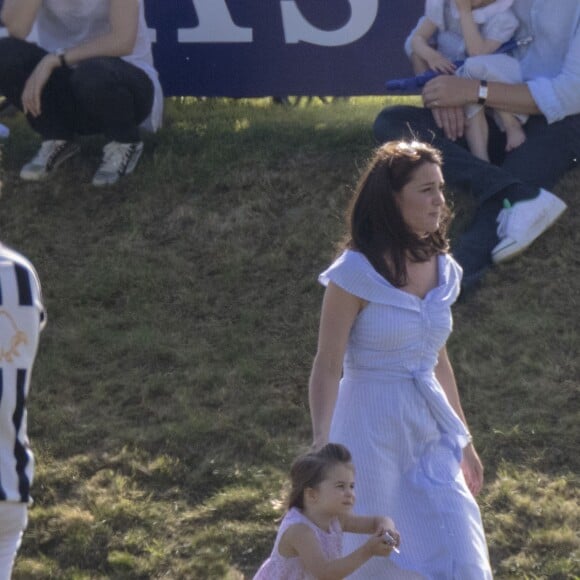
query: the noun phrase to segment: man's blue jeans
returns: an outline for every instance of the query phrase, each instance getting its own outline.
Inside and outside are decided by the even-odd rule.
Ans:
[[[532,116],[525,125],[526,141],[519,147],[509,153],[505,153],[505,136],[490,117],[488,121],[490,126],[489,151],[491,163],[484,162],[471,154],[464,139],[454,142],[446,138],[443,133],[436,125],[430,110],[412,106],[395,106],[384,109],[378,116],[374,124],[374,134],[379,143],[401,139],[415,139],[430,143],[442,152],[444,164],[443,169],[446,184],[452,191],[472,193],[478,203],[471,223],[453,245],[453,254],[464,269],[464,290],[476,283],[491,264],[491,251],[499,241],[496,232],[496,219],[505,197],[512,203],[537,196],[539,188],[551,189],[563,174],[575,164],[580,152],[580,115],[571,116],[561,121],[548,125],[543,116]]]

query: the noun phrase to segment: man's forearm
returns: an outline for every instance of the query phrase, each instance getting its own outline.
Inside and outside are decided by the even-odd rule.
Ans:
[[[494,109],[503,110],[513,113],[530,115],[541,114],[541,112],[537,106],[528,87],[525,83],[515,84],[508,84],[496,82],[490,82],[488,85],[488,95],[486,105]],[[476,92],[479,86],[477,81]]]
[[[423,89],[423,99],[425,106],[430,108],[437,107],[460,107],[478,102],[480,80],[461,78],[451,75],[439,75],[428,82]],[[542,114],[534,100],[528,86],[522,83],[516,84],[510,84],[495,82],[489,82],[487,99],[485,103],[488,107],[517,114]]]

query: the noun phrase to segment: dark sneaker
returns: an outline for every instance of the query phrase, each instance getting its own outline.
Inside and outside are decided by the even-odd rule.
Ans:
[[[80,146],[74,142],[63,140],[48,140],[43,142],[36,156],[28,163],[24,165],[20,173],[20,177],[25,180],[34,181],[41,180],[45,178],[65,161],[80,152]]]
[[[114,141],[104,146],[103,153],[103,160],[93,179],[92,184],[96,186],[112,185],[118,181],[120,177],[130,173],[134,170],[143,151],[143,142],[129,143],[122,143]]]

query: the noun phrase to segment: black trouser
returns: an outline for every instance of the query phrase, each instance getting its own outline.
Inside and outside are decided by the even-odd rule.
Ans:
[[[580,153],[580,115],[571,116],[561,121],[548,125],[543,116],[532,116],[525,125],[526,141],[510,153],[505,153],[505,134],[501,132],[492,119],[488,118],[490,129],[489,149],[491,164],[474,157],[468,150],[464,138],[454,142],[446,138],[443,133],[436,125],[430,110],[417,107],[397,106],[384,109],[377,118],[374,125],[375,136],[380,143],[403,138],[415,138],[431,143],[442,151],[444,163],[443,172],[447,184],[452,190],[472,192],[479,204],[471,224],[454,244],[453,253],[464,269],[464,279],[467,286],[476,281],[491,262],[491,251],[498,242],[496,230],[496,219],[505,197],[512,203],[537,196],[539,187],[552,188],[559,179],[575,162]]]
[[[42,93],[41,100],[41,115],[37,117],[26,115],[30,126],[46,140],[53,139],[70,140],[76,135],[104,134],[107,139],[126,143],[140,141],[138,126],[150,115],[153,102],[154,90],[153,84],[145,72],[118,57],[100,57],[85,60],[73,68],[58,68],[54,70]],[[22,110],[21,96],[26,81],[40,60],[48,53],[34,44],[16,38],[2,38],[0,42],[0,93],[5,95],[13,104]]]

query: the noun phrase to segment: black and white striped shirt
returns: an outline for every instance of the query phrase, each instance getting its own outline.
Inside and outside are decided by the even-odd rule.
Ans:
[[[0,244],[0,501],[21,502],[28,503],[30,499],[30,486],[32,482],[34,467],[34,459],[28,443],[26,402],[29,390],[31,373],[37,351],[39,335],[46,321],[39,280],[34,268],[26,258],[14,251]]]

